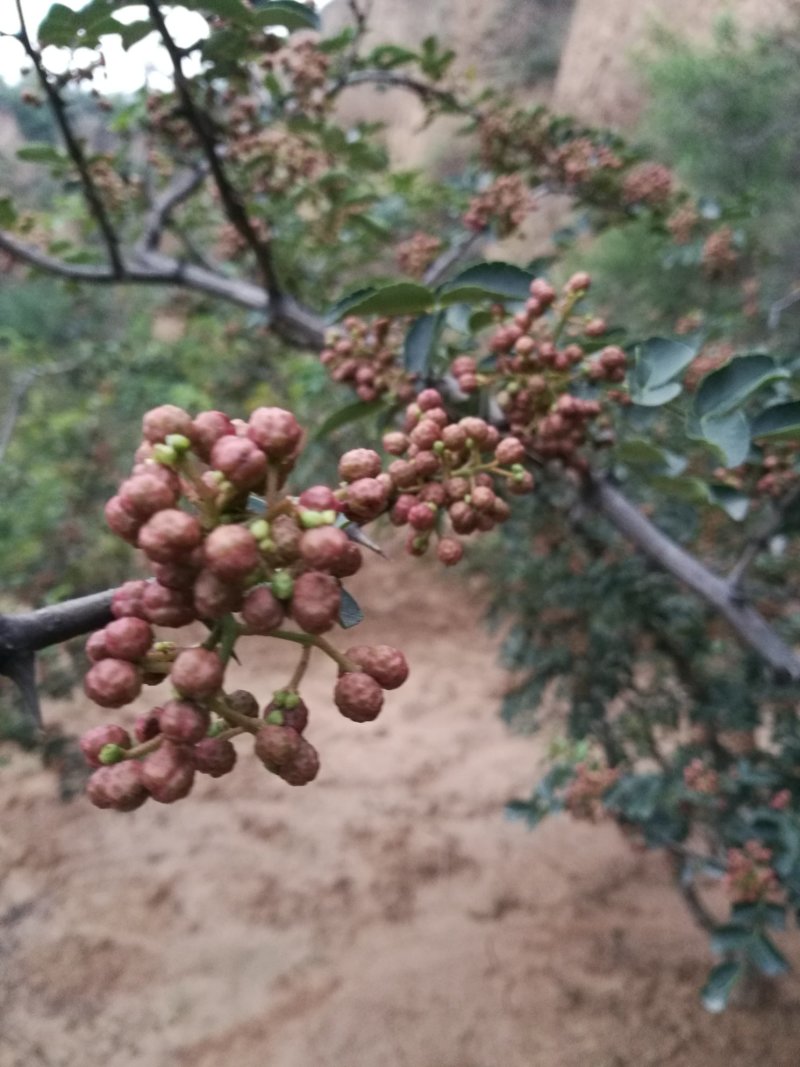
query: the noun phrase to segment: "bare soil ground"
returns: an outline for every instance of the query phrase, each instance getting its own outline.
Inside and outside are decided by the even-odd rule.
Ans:
[[[0,1067],[364,1067],[793,1067],[800,1062],[800,982],[790,977],[765,1007],[709,1017],[696,1000],[709,960],[707,949],[677,898],[660,857],[632,852],[611,826],[593,827],[557,818],[533,833],[501,816],[505,799],[528,790],[538,771],[546,739],[511,736],[495,716],[503,678],[480,624],[480,596],[459,582],[400,565],[371,568],[355,590],[373,610],[362,636],[402,645],[414,666],[409,685],[390,696],[380,721],[360,727],[337,717],[329,698],[332,676],[326,663],[318,664],[306,688],[313,715],[309,735],[322,753],[323,772],[315,785],[294,791],[269,775],[243,750],[238,772],[225,780],[199,782],[191,798],[171,807],[150,804],[128,817],[94,810],[84,800],[59,804],[52,779],[33,758],[14,752],[0,776]],[[288,678],[294,653],[288,645],[261,664],[255,647],[242,670],[243,681],[262,676],[262,693]],[[78,700],[52,706],[49,714],[76,730],[98,720],[97,713]],[[788,939],[787,952],[799,963],[798,942]]]

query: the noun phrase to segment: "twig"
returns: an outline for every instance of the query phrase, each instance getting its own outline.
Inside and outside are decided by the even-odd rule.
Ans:
[[[79,174],[85,199],[100,229],[108,254],[113,273],[119,277],[122,273],[122,260],[118,237],[91,173],[90,167],[83,149],[73,131],[67,116],[66,105],[58,90],[52,82],[43,64],[40,53],[33,45],[28,34],[22,7],[22,0],[15,0],[20,24],[19,39],[34,67],[64,141],[67,151]]]
[[[183,54],[175,43],[168,29],[158,0],[146,0],[148,9],[172,64],[176,89],[181,100],[186,118],[197,138],[220,196],[221,203],[227,217],[251,249],[261,272],[267,293],[274,302],[280,302],[282,295],[272,259],[269,243],[261,239],[253,226],[246,208],[238,192],[230,181],[217,147],[217,141],[208,116],[195,103],[189,83],[183,71]]]
[[[586,483],[585,500],[608,519],[623,536],[648,557],[691,589],[725,618],[744,646],[752,649],[772,670],[778,680],[800,681],[800,657],[794,651],[753,607],[743,602],[727,580],[713,573],[688,552],[664,534],[652,523],[606,479],[589,476]]]
[[[784,496],[774,507],[773,514],[758,533],[749,540],[738,560],[727,576],[727,581],[733,594],[737,594],[747,571],[759,553],[766,548],[771,540],[780,530],[784,522],[787,512],[793,504],[800,500],[800,484]]]

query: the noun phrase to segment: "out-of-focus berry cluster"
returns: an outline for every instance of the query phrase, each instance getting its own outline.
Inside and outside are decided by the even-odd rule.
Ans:
[[[390,393],[401,401],[409,401],[415,394],[412,376],[403,368],[401,358],[404,334],[400,323],[386,318],[378,318],[370,322],[355,316],[348,316],[340,326],[329,331],[326,337],[326,346],[319,357],[335,382],[351,384],[360,400],[371,401]]]

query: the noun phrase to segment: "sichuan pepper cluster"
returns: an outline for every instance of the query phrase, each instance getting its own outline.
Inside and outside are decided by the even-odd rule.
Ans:
[[[143,552],[152,569],[152,579],[127,582],[114,593],[112,622],[89,638],[86,651],[92,664],[84,680],[86,694],[103,708],[121,708],[136,699],[144,687],[168,682],[172,690],[158,706],[136,718],[132,731],[116,723],[96,727],[83,736],[80,747],[95,770],[88,784],[88,797],[99,807],[133,811],[149,797],[166,804],[188,795],[198,772],[217,778],[232,771],[238,756],[231,740],[238,734],[253,735],[255,753],[268,770],[295,786],[316,778],[319,755],[304,735],[309,714],[299,690],[310,655],[316,649],[330,657],[339,669],[332,697],[341,714],[359,723],[374,720],[381,711],[385,692],[404,683],[409,670],[402,652],[388,646],[354,646],[341,653],[325,636],[339,621],[342,598],[341,581],[362,566],[359,525],[376,517],[390,505],[392,484],[375,453],[358,449],[341,457],[342,486],[335,490],[320,484],[291,496],[285,484],[302,446],[303,432],[292,413],[278,408],[259,408],[246,423],[212,410],[194,417],[170,404],[150,411],[143,420],[143,438],[132,473],[105,507],[110,529]],[[300,656],[293,676],[262,708],[252,692],[225,690],[225,672],[240,636],[257,635],[296,643]],[[182,627],[198,620],[208,627],[208,639],[191,648],[160,638],[153,627]]]

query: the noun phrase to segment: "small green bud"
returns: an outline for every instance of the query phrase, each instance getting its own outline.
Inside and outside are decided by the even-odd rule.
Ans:
[[[322,512],[311,510],[302,510],[299,516],[301,525],[306,529],[312,529],[328,524]]]
[[[261,542],[269,537],[270,529],[269,523],[263,519],[259,519],[249,523],[249,529],[257,541]]]
[[[445,451],[445,445],[443,441],[435,441],[431,449],[436,453],[440,455]]]
[[[114,764],[121,761],[125,758],[125,749],[116,744],[106,744],[101,749],[98,755],[98,758],[101,764],[106,765]]]
[[[525,469],[522,464],[517,463],[510,466],[510,471],[515,475],[524,474]]]
[[[273,594],[280,600],[287,600],[291,598],[293,591],[294,583],[290,574],[285,571],[277,571],[274,575],[270,583]]]
[[[207,473],[208,479],[220,486],[225,482],[225,477],[223,472],[216,470],[212,470]]]
[[[167,446],[168,446],[175,450],[176,453],[182,453],[188,451],[191,446],[190,440],[185,436],[181,434],[170,434],[165,438]]]
[[[153,457],[156,462],[166,466],[174,466],[177,460],[177,454],[175,449],[165,444],[158,443],[153,447]]]
[[[276,546],[274,542],[268,537],[258,542],[260,550],[265,553],[269,553],[275,550]]]
[[[508,383],[506,390],[512,396],[519,392],[521,387],[520,383],[516,381],[513,381]]]
[[[288,692],[285,697],[283,703],[286,708],[291,710],[300,704],[300,698],[298,694],[294,692]]]
[[[267,716],[265,721],[269,724],[282,726],[284,723],[284,717],[282,712],[280,709],[276,708]]]
[[[321,515],[325,521],[325,524],[330,525],[336,523],[337,519],[337,513],[334,509],[330,509],[320,512]]]
[[[289,695],[287,690],[280,689],[274,692],[273,695],[273,702],[277,707],[281,707],[285,706],[286,697]]]

